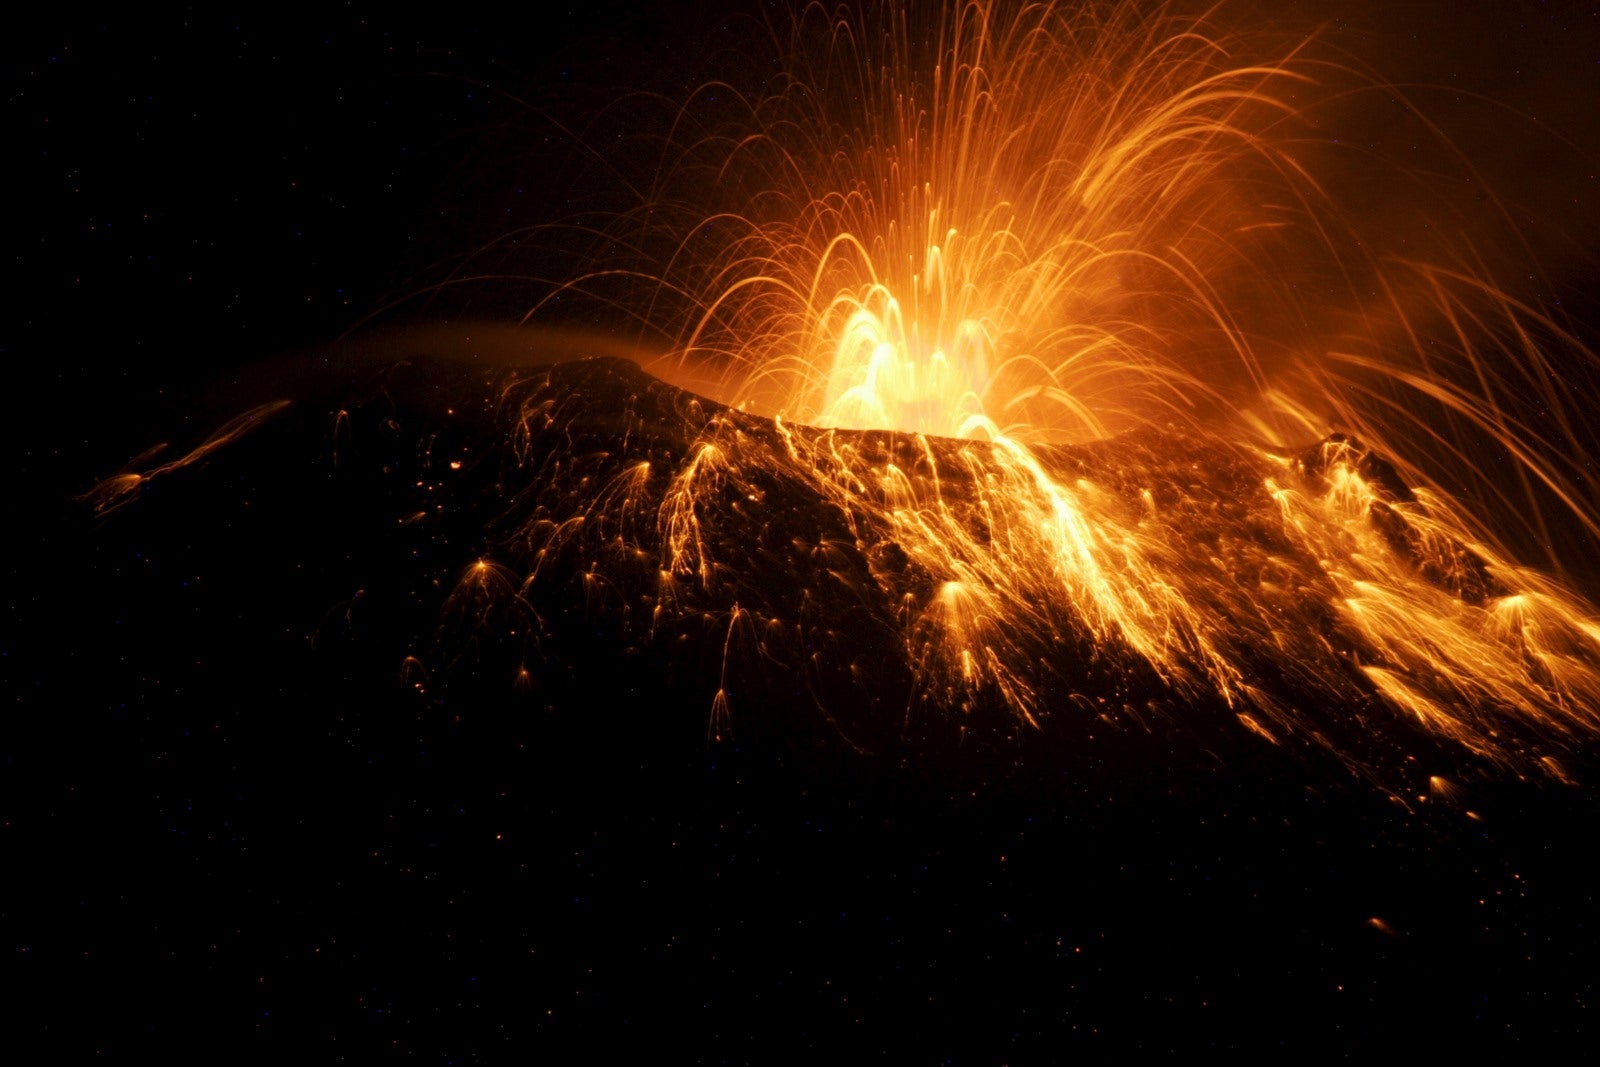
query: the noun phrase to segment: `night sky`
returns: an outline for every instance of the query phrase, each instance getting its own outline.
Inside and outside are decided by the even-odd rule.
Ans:
[[[292,354],[370,326],[413,330],[512,319],[529,301],[517,280],[437,288],[466,273],[561,277],[571,264],[549,250],[509,252],[502,237],[579,210],[629,207],[622,184],[649,180],[645,156],[620,147],[600,168],[581,131],[625,90],[680,97],[711,74],[738,68],[753,5],[707,2],[675,15],[605,0],[557,15],[226,17],[197,12],[44,18],[0,41],[9,182],[0,348],[11,384],[3,433],[11,502],[0,643],[1,934],[13,1040],[70,1055],[213,1054],[465,1062],[640,1045],[706,1062],[765,1062],[799,1055],[970,1063],[1051,1061],[1076,1053],[1293,1050],[1358,1054],[1383,1046],[1524,1051],[1593,1037],[1600,945],[1587,858],[1600,825],[1592,775],[1576,787],[1471,772],[1471,802],[1406,806],[1329,761],[1171,731],[1098,741],[931,737],[859,753],[791,693],[773,693],[774,723],[720,743],[706,739],[705,663],[622,653],[622,638],[578,615],[531,693],[508,684],[499,637],[461,624],[445,594],[492,524],[508,475],[485,463],[426,498],[434,517],[403,527],[444,457],[495,450],[495,395],[480,371],[422,361],[392,372],[369,356],[331,381],[297,383]],[[1600,9],[1570,3],[1414,3],[1378,15],[1335,4],[1282,5],[1412,91],[1506,201],[1545,270],[1527,289],[1594,345],[1600,318]],[[77,497],[158,441],[190,448],[263,391],[315,398],[104,519]],[[1351,118],[1351,131],[1381,139],[1381,121]]]

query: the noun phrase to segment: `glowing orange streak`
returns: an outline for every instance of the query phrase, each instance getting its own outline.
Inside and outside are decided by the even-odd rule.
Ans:
[[[1495,441],[1510,451],[1519,462],[1518,470],[1531,473],[1580,519],[1591,533],[1600,535],[1600,522],[1588,513],[1586,502],[1579,498],[1572,487],[1547,469],[1543,456],[1524,444],[1520,433],[1511,433],[1512,429],[1533,435],[1528,427],[1510,421],[1503,411],[1485,407],[1478,397],[1437,380],[1378,363],[1370,358],[1342,352],[1328,352],[1329,357],[1343,363],[1369,370],[1378,370],[1427,397],[1438,401],[1482,429],[1495,432]],[[1398,401],[1391,401],[1376,391],[1364,390],[1374,399],[1403,409]],[[1441,434],[1429,430],[1439,443],[1450,446],[1451,442]],[[1466,462],[1467,456],[1456,449],[1456,455]]]
[[[204,441],[179,458],[139,471],[127,470],[101,481],[79,499],[89,502],[97,514],[107,514],[125,505],[137,492],[154,479],[173,473],[200,461],[264,424],[267,419],[290,406],[289,400],[276,400],[259,405],[225,423]],[[130,466],[137,466],[165,450],[166,445],[157,445],[131,460]]]

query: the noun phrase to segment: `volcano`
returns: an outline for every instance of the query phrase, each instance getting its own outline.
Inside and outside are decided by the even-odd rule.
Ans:
[[[1281,457],[1190,434],[1146,428],[1087,445],[1033,448],[881,431],[819,430],[741,413],[656,379],[626,359],[588,358],[534,372],[502,371],[416,429],[421,454],[378,464],[395,516],[437,597],[410,590],[419,617],[394,657],[421,688],[497,676],[533,701],[559,677],[581,692],[605,693],[613,662],[648,664],[638,685],[707,710],[708,734],[821,729],[849,749],[873,752],[947,746],[970,734],[1018,744],[1047,733],[1068,750],[1094,731],[1235,732],[1241,727],[1271,745],[1319,746],[1376,780],[1448,740],[1487,763],[1556,773],[1592,730],[1590,632],[1582,603],[1510,587],[1524,575],[1449,534],[1389,463],[1341,434]],[[105,515],[275,418],[281,402],[253,409],[181,459],[109,479],[87,499]],[[326,413],[327,450],[339,478],[401,424],[370,398]],[[1413,631],[1377,614],[1405,607],[1435,614],[1433,644],[1408,661]],[[381,397],[425,397],[405,363],[382,374]],[[1161,611],[1162,643],[1150,640],[1147,619],[1115,615],[1128,604]],[[351,621],[370,598],[394,595],[362,587],[350,596]],[[1448,660],[1453,639],[1477,655],[1462,667]],[[1517,631],[1503,625],[1510,604],[1530,616]]]
[[[1234,447],[1152,432],[1040,453],[1056,476],[1140,506],[1145,491],[1211,569],[1254,590],[1274,567],[1295,636],[1252,651],[1249,705],[1106,640],[1066,605],[1047,634],[1018,619],[1004,653],[1035,663],[1026,715],[993,676],[966,679],[933,633],[945,580],[894,540],[880,510],[841,508],[789,450],[852,450],[861,469],[950,470],[939,491],[953,510],[980,499],[984,472],[961,458],[975,443],[876,432],[807,430],[725,409],[614,359],[489,371],[415,358],[330,395],[272,407],[225,444],[143,479],[98,520],[84,500],[34,584],[60,612],[21,640],[16,658],[65,662],[32,696],[33,706],[106,710],[14,718],[15,788],[33,801],[11,838],[35,874],[12,899],[33,918],[21,955],[39,1011],[68,988],[105,1006],[87,1036],[110,1051],[248,1042],[256,1047],[397,1047],[456,1055],[663,1033],[710,1051],[760,1047],[780,1033],[806,1046],[1040,1051],[1062,1047],[1291,1047],[1337,1028],[1352,1049],[1426,1030],[1430,1043],[1538,1042],[1580,1033],[1592,940],[1581,868],[1593,803],[1540,768],[1554,736],[1505,714],[1507,744],[1533,745],[1509,764],[1468,748],[1390,700],[1342,647],[1360,646],[1329,600],[1327,571],[1290,540],[1258,459]],[[1382,499],[1375,529],[1438,595],[1478,604],[1504,595],[1489,564],[1463,545],[1424,560],[1410,527],[1408,492],[1379,458],[1335,439],[1274,464],[1284,485],[1325,483],[1338,462],[1360,468]],[[698,506],[699,555],[673,555],[671,493],[711,435],[729,461]],[[1558,750],[1569,779],[1592,773],[1572,747]],[[1218,591],[1206,611],[1238,610]]]
[[[22,192],[9,279],[8,564],[0,642],[0,828],[9,872],[0,906],[15,1043],[89,1057],[495,1061],[664,1049],[699,1062],[861,1059],[997,1062],[1226,1053],[1561,1055],[1591,1039],[1599,959],[1591,876],[1600,680],[1597,388],[1592,15],[1570,4],[1258,5],[1168,2],[779,5],[715,3],[322,18],[56,15],[17,37],[7,104]]]

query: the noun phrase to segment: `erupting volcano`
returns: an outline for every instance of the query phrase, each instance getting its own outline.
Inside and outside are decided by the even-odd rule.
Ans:
[[[1185,706],[1217,703],[1263,739],[1313,738],[1346,754],[1336,718],[1382,732],[1385,717],[1413,722],[1492,763],[1554,771],[1600,727],[1600,627],[1584,598],[1518,559],[1564,534],[1600,535],[1587,471],[1590,352],[1549,316],[1499,288],[1439,184],[1401,173],[1434,201],[1435,216],[1396,243],[1338,204],[1319,168],[1347,184],[1350,160],[1317,128],[1350,97],[1393,90],[1319,54],[1317,42],[1227,31],[1202,18],[1134,5],[925,4],[884,7],[860,20],[813,5],[770,34],[786,65],[755,94],[715,81],[677,105],[652,187],[634,210],[540,228],[542,239],[599,234],[598,266],[552,288],[525,316],[533,324],[595,306],[676,340],[645,368],[690,391],[673,400],[613,369],[564,368],[502,383],[519,468],[506,476],[508,502],[453,600],[514,602],[535,645],[543,604],[570,575],[613,590],[629,643],[710,623],[725,651],[710,715],[716,737],[761,704],[761,684],[727,685],[767,661],[804,678],[825,718],[865,699],[819,680],[844,673],[898,724],[997,705],[1032,727],[1052,718],[1183,719]],[[126,474],[98,491],[108,507],[142,484]]]
[[[755,95],[713,82],[680,103],[654,184],[637,210],[571,228],[605,233],[599,267],[551,290],[528,321],[595,300],[678,340],[646,369],[720,403],[674,398],[606,369],[562,369],[505,387],[523,467],[490,555],[498,585],[537,619],[551,571],[610,588],[637,641],[708,624],[724,632],[723,682],[766,661],[806,679],[821,712],[863,701],[819,680],[847,673],[901,724],[993,704],[1034,726],[1055,717],[1180,718],[1195,703],[1223,705],[1260,737],[1330,739],[1404,718],[1494,763],[1554,771],[1600,727],[1600,629],[1583,597],[1520,561],[1532,544],[1556,552],[1551,529],[1600,533],[1586,471],[1585,388],[1594,357],[1551,318],[1499,288],[1449,201],[1419,176],[1399,174],[1436,198],[1432,220],[1393,242],[1329,193],[1351,162],[1318,128],[1350,96],[1395,91],[1319,54],[1317,42],[1224,31],[1208,19],[1126,5],[976,5],[886,7],[860,20],[813,5],[772,36],[788,64]],[[762,685],[716,687],[711,734],[758,712]],[[483,583],[487,562],[469,569],[463,585]]]
[[[90,322],[100,371],[20,393],[51,422],[12,450],[53,524],[13,555],[0,670],[18,679],[6,724],[6,847],[19,859],[1,924],[20,976],[16,1016],[92,1051],[281,1048],[504,1059],[508,1041],[546,1052],[675,1039],[692,1059],[1058,1060],[1078,1049],[1390,1053],[1394,1031],[1477,1052],[1591,1038],[1600,931],[1588,871],[1600,797],[1600,364],[1592,350],[1592,114],[1494,103],[1489,77],[1443,89],[1433,52],[1389,71],[1378,34],[1252,1],[1196,9],[1135,0],[529,9],[530,32],[460,31],[468,45],[542,50],[523,92],[427,26],[334,16],[325,45],[293,26],[151,24],[146,49],[79,33],[62,66],[125,54],[129,86],[93,83],[68,107],[40,61],[36,144],[18,158],[59,161],[62,224],[16,252],[34,268],[46,248],[69,270],[36,359],[45,369]],[[193,184],[143,179],[205,108],[195,95],[266,74],[276,91],[242,98],[314,119],[279,144],[225,107],[214,131],[233,131],[238,167],[192,156]],[[263,285],[302,284],[281,254],[251,272],[259,235],[317,244],[302,292],[285,302],[333,308],[262,325]],[[194,360],[229,352],[223,385],[196,398],[159,382],[160,341],[187,331]],[[1457,20],[1499,26],[1497,13],[1427,3],[1372,16],[1449,38]],[[220,57],[217,77],[173,81],[144,56]],[[1492,42],[1515,68],[1557,28]],[[352,326],[339,340],[246,365],[259,352]],[[210,262],[251,204],[283,203]],[[107,141],[58,133],[109,108]],[[1575,95],[1600,86],[1568,64],[1549,76]],[[96,1005],[55,1030],[50,1008]]]

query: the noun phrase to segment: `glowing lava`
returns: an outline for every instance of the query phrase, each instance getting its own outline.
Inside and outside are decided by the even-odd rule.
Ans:
[[[591,297],[678,339],[651,371],[712,400],[598,365],[558,368],[504,387],[525,478],[494,554],[469,567],[451,604],[518,615],[517,632],[545,634],[552,575],[578,575],[584,610],[606,603],[631,640],[690,639],[719,649],[711,732],[754,712],[750,679],[774,663],[831,718],[852,703],[898,718],[999,706],[1029,725],[1066,715],[1137,722],[1220,706],[1256,736],[1325,746],[1349,757],[1395,716],[1492,764],[1560,771],[1559,756],[1591,745],[1600,723],[1600,626],[1582,596],[1515,561],[1559,527],[1600,538],[1586,465],[1594,447],[1557,361],[1592,374],[1597,360],[1549,316],[1495,285],[1450,198],[1406,171],[1388,175],[1433,212],[1406,234],[1344,213],[1330,190],[1351,163],[1319,129],[1349,99],[1399,94],[1316,54],[1317,41],[1222,33],[1215,20],[1138,4],[882,4],[862,20],[807,5],[777,37],[784,73],[758,72],[765,96],[709,84],[676,109],[666,162],[637,212],[607,220],[615,259],[558,288],[529,315]]]
[[[1409,492],[1387,464],[1343,437],[1277,459],[1214,438],[1146,429],[1083,445],[1043,445],[798,426],[712,405],[611,360],[569,364],[507,386],[507,399],[521,413],[517,446],[528,486],[509,510],[503,552],[531,564],[514,602],[535,660],[563,639],[545,620],[582,610],[588,634],[604,616],[626,644],[645,640],[683,651],[714,646],[720,657],[710,728],[719,737],[761,703],[764,688],[801,689],[854,742],[916,726],[919,715],[1003,708],[1035,727],[1058,717],[1141,726],[1228,711],[1241,726],[1275,743],[1327,746],[1364,771],[1396,759],[1383,718],[1396,716],[1493,764],[1563,773],[1559,758],[1594,735],[1600,635],[1585,604],[1552,582],[1464,542],[1445,502]],[[467,595],[483,596],[484,567],[476,563],[462,579]],[[861,723],[864,707],[885,721]]]
[[[661,576],[656,612],[730,614],[729,632],[796,623],[726,575],[746,564],[739,546],[764,529],[762,471],[798,477],[850,530],[849,550],[890,608],[918,686],[909,703],[961,708],[987,692],[1030,722],[1074,708],[1080,695],[1059,650],[1085,639],[1120,672],[1126,702],[1151,671],[1172,694],[1216,696],[1262,736],[1318,731],[1303,709],[1374,699],[1491,760],[1525,758],[1500,726],[1509,718],[1558,745],[1588,741],[1600,720],[1600,634],[1583,599],[1514,564],[1494,533],[1537,529],[1552,503],[1592,534],[1600,530],[1583,491],[1574,405],[1552,370],[1550,351],[1592,362],[1552,321],[1494,287],[1465,238],[1436,239],[1427,259],[1394,257],[1326,194],[1313,167],[1331,148],[1315,131],[1318,100],[1373,88],[1347,68],[1313,57],[1315,43],[1219,33],[1207,19],[1131,5],[980,3],[884,7],[860,21],[810,5],[787,30],[788,69],[730,119],[700,119],[709,86],[678,111],[674,155],[645,211],[686,220],[647,300],[658,327],[677,305],[681,345],[652,369],[777,422],[767,435],[729,415],[699,419],[686,455],[667,475],[649,463],[629,469],[580,518],[531,537],[537,555],[593,526],[635,532],[590,545],[595,573],[631,554]],[[1103,452],[1110,468],[1058,450],[1137,431],[1139,447]],[[1137,456],[1164,447],[1194,454],[1189,475]],[[649,506],[658,517],[653,531],[606,514]],[[598,289],[617,273],[607,269],[562,290]],[[724,202],[706,213],[689,189],[714,189]],[[1466,505],[1431,487],[1442,477],[1464,487]],[[1511,455],[1513,470],[1485,466],[1489,454]],[[543,426],[548,408],[534,405],[523,422]],[[1237,499],[1216,494],[1219,470]]]

